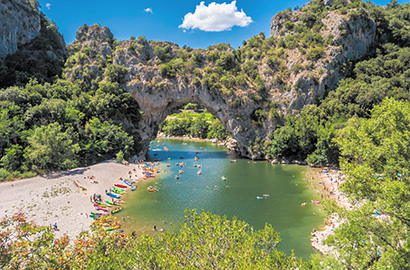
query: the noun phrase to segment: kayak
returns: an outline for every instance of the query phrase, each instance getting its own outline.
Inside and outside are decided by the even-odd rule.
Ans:
[[[91,212],[90,216],[99,216],[108,215],[106,213]]]
[[[124,179],[124,181],[123,179],[124,183],[128,185],[128,186],[132,186],[132,183]]]
[[[125,190],[121,188],[114,186],[113,188],[114,190],[118,190],[120,192],[125,192]]]
[[[157,191],[157,188],[151,188],[153,189],[148,189],[149,192],[152,192]]]
[[[131,191],[135,191],[136,190],[136,186],[132,187]]]
[[[120,195],[121,193],[121,195],[125,193],[125,192],[120,191],[115,189],[110,189],[111,193],[116,193],[114,194]]]
[[[104,203],[97,202],[93,204],[95,205],[93,206],[98,207],[96,206],[105,207],[111,207],[111,205],[108,205]]]
[[[108,212],[108,209],[102,207],[97,205],[96,208],[99,210],[106,212]]]
[[[121,197],[121,195],[115,193],[109,192],[108,191],[107,195],[113,198],[120,199]]]
[[[101,202],[95,202],[95,204],[96,204],[103,207],[109,207],[111,206]]]
[[[121,208],[116,209],[111,212],[113,214],[120,212],[122,209],[122,207],[119,207]]]
[[[130,179],[124,179],[127,181],[134,184],[136,182],[134,180]]]
[[[106,203],[110,205],[114,205],[114,203],[110,201],[106,200],[105,201]]]
[[[127,188],[127,186],[120,184],[114,184],[114,186],[121,188]]]
[[[110,227],[103,230],[107,231],[110,231],[120,228],[117,226],[115,227]]]

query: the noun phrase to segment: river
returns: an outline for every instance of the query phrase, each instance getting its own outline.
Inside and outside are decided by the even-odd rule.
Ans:
[[[245,221],[257,229],[263,228],[267,222],[272,224],[275,230],[280,232],[282,241],[277,247],[289,254],[293,248],[297,257],[307,258],[315,252],[310,243],[310,233],[313,228],[319,228],[323,222],[323,218],[319,213],[319,206],[309,203],[305,206],[301,206],[302,202],[318,199],[315,191],[309,190],[308,185],[303,179],[306,171],[306,166],[288,165],[273,165],[267,162],[260,161],[256,162],[245,159],[239,159],[225,148],[208,142],[198,141],[185,141],[177,139],[157,139],[151,143],[149,154],[150,160],[161,159],[160,166],[161,173],[155,178],[145,181],[140,181],[137,190],[127,195],[126,204],[119,217],[125,217],[124,226],[126,230],[134,230],[138,232],[153,233],[153,224],[159,229],[172,230],[171,223],[176,227],[184,221],[184,210],[188,208],[209,211],[214,214],[232,216]],[[156,186],[159,190],[153,193],[146,190],[149,185]],[[176,166],[176,163],[186,163],[185,167]],[[270,195],[262,199],[256,199],[264,194]],[[180,179],[174,178],[181,169]],[[194,164],[201,165],[201,168],[195,167]],[[238,161],[232,163],[233,158]],[[197,174],[200,169],[202,174]]]

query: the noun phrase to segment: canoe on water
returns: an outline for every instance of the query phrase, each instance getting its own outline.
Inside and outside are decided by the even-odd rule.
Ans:
[[[119,228],[117,225],[116,227],[111,227],[103,229],[106,231],[111,231]]]

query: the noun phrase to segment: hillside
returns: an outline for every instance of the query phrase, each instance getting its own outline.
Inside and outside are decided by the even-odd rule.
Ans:
[[[6,128],[17,122],[19,127],[13,136],[20,139],[10,140],[10,131],[2,132],[6,136],[1,145],[1,155],[13,153],[11,170],[24,162],[24,153],[30,150],[25,130],[34,130],[36,126],[50,125],[56,118],[65,133],[68,129],[67,121],[75,123],[73,134],[69,136],[73,145],[80,144],[80,150],[75,150],[76,164],[83,164],[118,154],[130,155],[132,150],[145,155],[150,141],[155,138],[161,124],[174,109],[188,103],[200,104],[221,121],[228,132],[239,143],[238,151],[245,157],[283,162],[297,159],[321,164],[338,163],[339,151],[333,140],[339,130],[351,116],[369,117],[370,108],[382,101],[384,96],[408,98],[406,79],[408,31],[409,23],[407,19],[408,5],[389,4],[386,8],[358,1],[333,2],[312,1],[300,9],[280,12],[272,18],[270,39],[261,33],[243,42],[243,46],[235,50],[227,44],[214,45],[204,49],[193,49],[162,41],[148,41],[143,37],[122,41],[116,40],[108,28],[97,25],[80,27],[74,42],[62,51],[56,26],[38,12],[34,1],[18,11],[40,20],[41,29],[27,29],[35,37],[20,46],[15,53],[3,57],[2,78],[8,84],[24,85],[31,78],[38,79],[25,88],[8,88],[0,94]],[[90,146],[84,142],[84,129],[94,117],[99,119],[100,123],[107,121],[123,129],[132,139],[126,149],[118,148],[112,137],[108,141],[117,147],[102,147],[97,157],[86,157]],[[59,61],[66,50],[68,54],[59,82],[55,83],[60,70]],[[2,7],[12,15],[13,1],[9,0]],[[37,82],[55,82],[49,85],[36,86]],[[54,110],[51,103],[59,104],[60,112]],[[15,153],[17,145],[26,150]],[[31,168],[34,164],[27,164],[22,168]],[[44,99],[32,98],[39,95]]]
[[[271,135],[278,126],[284,122],[283,116],[290,113],[297,114],[306,104],[316,104],[335,88],[340,80],[345,78],[351,73],[352,63],[368,56],[379,38],[376,33],[376,23],[365,9],[365,4],[359,1],[347,4],[349,12],[340,12],[341,7],[329,6],[313,2],[297,11],[284,11],[272,18],[272,35],[268,40],[263,33],[243,42],[242,47],[235,50],[227,44],[218,44],[205,49],[193,49],[166,42],[148,41],[142,37],[125,41],[116,41],[108,28],[102,28],[97,25],[80,27],[74,43],[68,46],[70,54],[65,66],[64,77],[72,81],[81,81],[89,86],[103,80],[105,72],[111,72],[110,76],[125,87],[137,101],[145,115],[140,130],[145,153],[149,143],[156,136],[159,126],[170,112],[179,106],[192,102],[202,105],[219,118],[233,138],[239,142],[241,155],[254,159],[261,159],[269,157],[260,146],[272,139]]]
[[[213,132],[227,137],[220,123],[238,143],[239,151],[245,158],[270,160],[273,164],[298,160],[321,165],[340,165],[346,181],[339,188],[354,205],[347,209],[339,207],[329,200],[320,201],[328,215],[336,211],[343,222],[325,242],[338,250],[335,254],[304,261],[277,251],[278,235],[269,224],[264,230],[256,231],[240,222],[205,213],[199,215],[194,211],[187,211],[187,222],[179,232],[163,234],[163,238],[123,236],[118,233],[108,234],[97,227],[70,246],[66,237],[57,240],[48,228],[38,228],[30,223],[20,214],[0,221],[1,229],[15,223],[16,229],[0,235],[1,253],[0,266],[12,269],[24,266],[46,268],[94,268],[102,264],[108,268],[185,268],[192,265],[204,268],[221,268],[342,269],[410,269],[410,263],[410,103],[410,4],[400,5],[393,1],[384,7],[356,0],[314,0],[300,9],[280,12],[272,18],[270,39],[261,33],[243,42],[243,46],[235,50],[228,44],[217,44],[205,49],[194,49],[163,41],[149,41],[142,37],[118,41],[108,28],[97,25],[80,27],[73,43],[65,46],[56,26],[39,11],[37,1],[1,0],[0,12],[5,19],[0,26],[0,175],[0,181],[16,179],[88,165],[115,157],[119,162],[136,154],[145,154],[167,115],[184,104],[197,103],[217,118]],[[161,126],[172,133],[172,127],[166,123]]]

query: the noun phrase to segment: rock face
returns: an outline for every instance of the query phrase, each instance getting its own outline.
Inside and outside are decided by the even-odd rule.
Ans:
[[[0,25],[0,58],[4,58],[6,55],[16,53],[19,46],[26,44],[36,37],[40,35],[41,25],[40,17],[36,9],[24,1],[18,0],[1,0],[0,5],[1,22]]]
[[[230,55],[237,59],[239,53],[229,46],[216,45],[205,50],[183,50],[175,44],[167,42],[149,42],[142,38],[119,42],[113,42],[111,33],[107,28],[83,26],[78,32],[76,41],[69,47],[74,58],[66,64],[66,78],[73,80],[82,79],[91,85],[93,79],[106,80],[103,75],[106,66],[110,64],[124,66],[127,70],[120,83],[129,91],[144,113],[144,118],[138,125],[143,144],[143,153],[147,153],[150,140],[155,139],[159,126],[174,109],[188,103],[196,103],[205,107],[222,122],[226,129],[237,142],[239,152],[244,156],[253,159],[266,159],[261,150],[263,143],[271,139],[272,133],[282,118],[278,114],[297,113],[304,105],[316,103],[318,99],[325,97],[330,90],[335,89],[339,81],[346,77],[346,70],[342,67],[365,56],[375,41],[376,35],[376,23],[364,12],[354,12],[343,16],[339,11],[329,11],[327,16],[322,20],[324,27],[318,30],[321,39],[326,40],[326,45],[314,57],[310,51],[304,52],[299,48],[285,48],[271,47],[272,55],[280,58],[281,63],[269,62],[270,58],[261,54],[257,57],[242,55],[242,59],[236,60],[245,77],[232,91],[222,86],[224,77],[229,80],[230,73],[223,71],[220,79],[208,75],[221,67],[229,71],[234,61],[228,62]],[[282,43],[287,36],[297,35],[293,27],[289,27],[289,22],[295,25],[302,23],[303,11],[288,11],[277,15],[272,19],[271,32],[275,44]],[[183,63],[189,60],[192,66],[189,70]],[[216,53],[221,61],[211,60]],[[278,72],[287,76],[278,79]],[[185,53],[191,58],[183,58]],[[184,71],[177,69],[183,65]],[[251,70],[245,71],[251,65]],[[248,41],[254,44],[255,40]],[[255,75],[250,74],[255,71]]]
[[[343,15],[336,11],[331,11],[321,22],[327,27],[319,32],[324,39],[331,37],[334,41],[326,47],[321,58],[314,62],[310,61],[303,57],[298,49],[291,50],[288,52],[290,60],[288,63],[290,69],[297,64],[306,65],[310,65],[309,70],[305,70],[293,73],[287,84],[292,87],[291,91],[280,98],[287,99],[290,107],[295,110],[299,110],[308,104],[314,104],[318,99],[322,99],[330,90],[334,90],[340,80],[346,78],[346,68],[344,68],[349,62],[358,60],[364,57],[369,51],[376,41],[376,23],[364,12],[359,12],[352,15]],[[295,32],[286,28],[285,24],[288,20],[296,25],[302,23],[300,19],[303,13],[299,11],[288,11],[285,16],[280,13],[273,17],[271,24],[271,35],[280,38],[295,34]]]
[[[249,142],[256,139],[255,133],[264,134],[273,128],[253,125],[249,115],[258,108],[256,103],[245,104],[237,108],[231,108],[224,98],[205,87],[185,86],[182,84],[169,86],[159,92],[154,92],[143,84],[134,83],[129,83],[126,87],[144,112],[145,116],[139,127],[142,140],[147,148],[150,141],[155,139],[159,126],[165,119],[170,114],[177,108],[188,103],[196,103],[207,108],[207,110],[219,119],[233,138],[238,142],[238,149],[241,155],[254,159],[260,158],[260,153],[255,152],[251,152]]]

